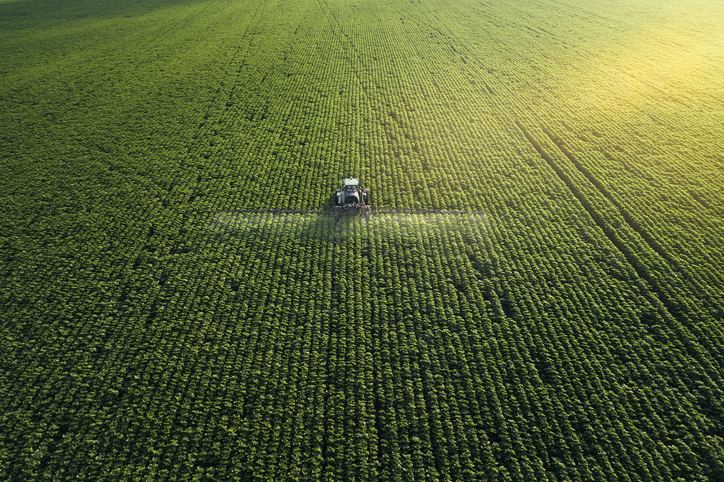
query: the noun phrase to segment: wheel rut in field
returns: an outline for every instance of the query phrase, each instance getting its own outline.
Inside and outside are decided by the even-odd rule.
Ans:
[[[588,169],[568,150],[562,141],[545,127],[541,125],[541,129],[550,140],[571,163],[619,213],[626,223],[646,244],[649,248],[665,261],[667,270],[668,270],[683,278],[698,292],[706,294],[707,298],[711,300],[716,300],[717,296],[710,292],[706,284],[696,277],[664,249],[657,240],[632,217],[630,213]]]
[[[589,172],[573,155],[558,138],[547,129],[541,125],[541,129],[551,141],[558,149],[571,163],[601,194],[605,198],[612,204],[623,218],[628,226],[640,236],[653,251],[670,264],[676,264],[660,245],[644,230],[640,226],[631,216],[629,212],[618,203],[609,191]]]
[[[653,266],[642,259],[645,254],[625,239],[616,227],[607,219],[607,215],[596,208],[588,197],[565,170],[550,156],[522,123],[516,119],[515,123],[527,140],[567,187],[608,239],[622,255],[641,280],[646,282],[644,290],[650,294],[650,302],[667,318],[681,321],[688,320],[678,328],[690,331],[685,326],[697,319],[704,313],[667,287],[666,280],[661,280],[652,272],[657,266],[667,273],[666,279],[683,278],[684,283],[681,287],[691,295],[711,308],[721,309],[709,290],[671,259],[657,243],[652,242],[651,238],[611,197],[610,193],[579,163],[552,138],[550,133],[543,129],[545,134],[591,185],[615,210],[621,217],[624,225],[632,230],[642,242],[641,247],[647,246],[656,254],[658,259],[652,259]],[[699,344],[700,340],[694,343]]]
[[[549,139],[570,162],[615,209],[631,229],[664,263],[666,270],[683,278],[697,292],[705,294],[708,300],[714,300],[718,297],[711,293],[707,286],[694,276],[673,257],[667,251],[653,236],[636,221],[630,213],[611,193],[566,147],[562,141],[545,127],[540,125],[542,130]],[[655,280],[645,279],[654,285],[656,284]]]
[[[567,187],[608,239],[621,253],[636,273],[640,279],[645,280],[649,283],[652,292],[659,301],[668,299],[658,288],[658,284],[648,272],[648,268],[644,266],[635,252],[620,237],[615,231],[614,227],[599,213],[586,196],[566,172],[544,150],[539,143],[519,121],[515,119],[515,123],[527,140]],[[602,192],[603,197],[611,202],[609,198]],[[600,188],[593,183],[594,187],[600,192]],[[636,233],[640,232],[629,224]],[[593,182],[587,175],[586,178]],[[628,220],[624,219],[628,225]]]

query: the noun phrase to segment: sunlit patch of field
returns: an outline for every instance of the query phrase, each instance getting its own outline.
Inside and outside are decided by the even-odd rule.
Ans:
[[[1,398],[0,479],[402,480],[722,480],[722,380],[724,300],[724,209],[723,8],[719,0],[482,0],[266,0],[131,0],[0,0],[0,363]],[[342,176],[360,177],[372,189],[373,216],[334,218],[332,191]]]
[[[657,21],[647,24],[629,38],[624,46],[611,47],[601,52],[586,70],[587,74],[581,79],[583,90],[605,110],[622,115],[631,113],[652,102],[660,103],[695,104],[705,106],[721,102],[722,86],[721,79],[724,72],[724,37],[720,28],[724,21],[724,8],[712,8],[701,3],[677,1],[667,6],[664,13]]]

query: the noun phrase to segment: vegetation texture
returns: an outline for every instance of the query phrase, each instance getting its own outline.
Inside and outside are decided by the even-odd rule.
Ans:
[[[716,0],[412,0],[0,0],[0,478],[64,480],[174,479],[265,481],[302,480],[482,480],[724,481],[724,47],[724,4]],[[363,178],[377,206],[478,211],[486,214],[375,215],[369,223],[319,214],[228,213],[232,209],[328,207],[332,190],[345,175]]]

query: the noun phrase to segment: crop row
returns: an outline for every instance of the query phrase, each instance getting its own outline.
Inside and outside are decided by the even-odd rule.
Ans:
[[[711,387],[707,403],[716,404],[717,371],[701,364],[707,353],[691,354],[644,298],[625,283],[618,285],[589,257],[597,251],[575,241],[572,229],[559,226],[523,236],[526,225],[515,220],[504,226],[484,216],[405,215],[373,217],[369,225],[346,219],[335,225],[330,215],[222,215],[193,224],[183,239],[187,253],[146,252],[128,273],[126,293],[91,291],[92,299],[65,295],[65,314],[46,321],[43,336],[25,330],[24,340],[4,337],[5,363],[32,377],[22,390],[17,377],[6,378],[18,391],[2,408],[24,445],[16,447],[10,458],[23,461],[19,473],[51,473],[72,476],[131,476],[140,472],[173,478],[201,471],[214,477],[249,476],[273,480],[291,474],[303,478],[421,477],[451,480],[508,477],[515,479],[572,477],[580,472],[611,480],[624,473],[665,480],[715,466],[717,439],[701,435],[711,430],[699,383]],[[38,287],[39,297],[64,287]],[[50,352],[63,363],[47,363]],[[24,408],[33,399],[37,413]]]
[[[663,122],[648,133],[633,132],[635,121],[600,107],[604,91],[582,87],[575,73],[579,54],[562,52],[576,40],[549,15],[527,29],[494,3],[220,2],[167,6],[137,19],[105,20],[86,32],[98,40],[105,21],[120,28],[102,42],[79,42],[71,59],[58,59],[51,69],[25,71],[15,64],[0,98],[4,136],[0,227],[0,472],[8,478],[595,480],[721,479],[720,271],[714,142],[679,161],[676,148],[678,127],[692,133],[695,115],[684,112],[681,119],[660,102],[644,103]],[[374,215],[369,224],[330,216],[217,212],[237,208],[322,207],[342,175],[360,176],[372,190],[375,205],[486,211],[486,215]],[[680,176],[700,182],[694,204],[672,180]],[[579,50],[582,59],[593,59],[604,39],[588,40]],[[649,217],[661,196],[674,200],[659,214]],[[654,154],[670,172],[646,165]],[[511,7],[536,12],[533,3]]]

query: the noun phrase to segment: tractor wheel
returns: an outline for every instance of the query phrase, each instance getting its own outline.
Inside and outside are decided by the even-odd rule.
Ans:
[[[369,189],[365,189],[363,193],[364,195],[364,200],[366,204],[369,204],[371,201],[370,192],[369,194]]]

